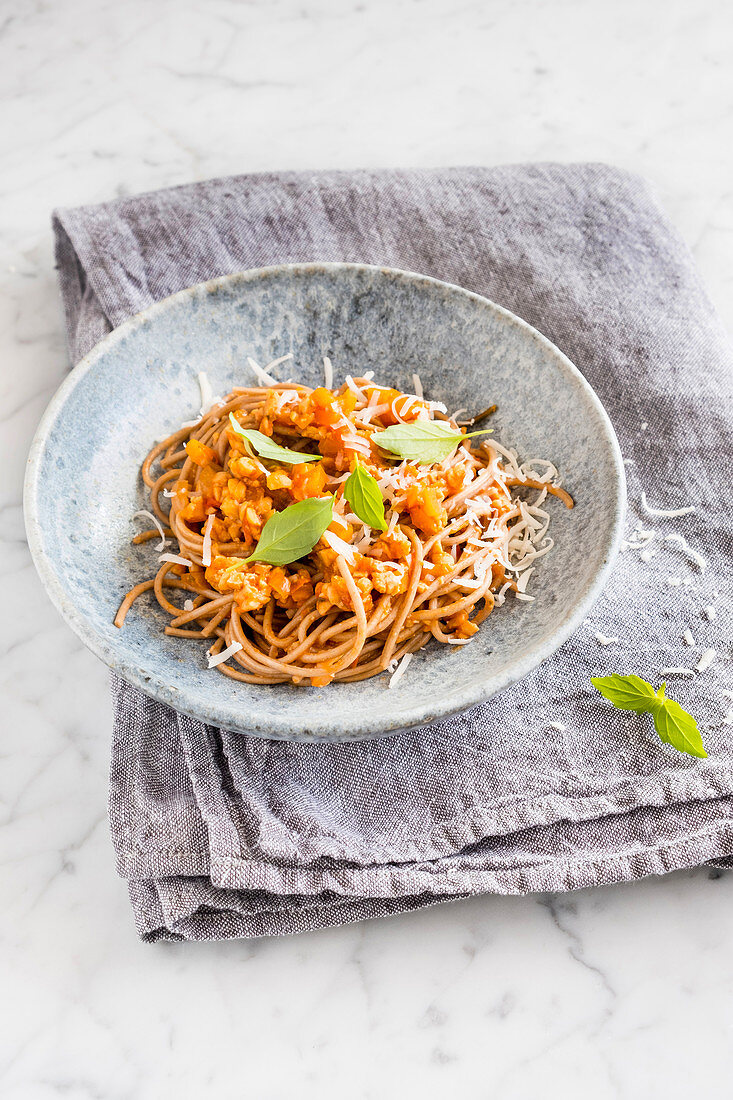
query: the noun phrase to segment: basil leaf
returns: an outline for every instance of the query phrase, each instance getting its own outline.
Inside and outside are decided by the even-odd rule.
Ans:
[[[636,675],[624,675],[614,674],[610,676],[599,678],[592,678],[591,682],[596,689],[618,709],[640,712],[647,712],[658,698],[651,685]]]
[[[366,524],[373,528],[384,531],[387,525],[385,520],[384,503],[381,492],[375,478],[357,462],[354,470],[346,481],[344,488],[344,495],[355,514]]]
[[[322,456],[298,452],[281,446],[273,442],[271,438],[255,429],[246,429],[242,427],[230,411],[229,417],[231,425],[234,431],[250,443],[259,456],[269,460],[291,465],[302,462],[310,462],[319,461]]]
[[[670,699],[665,699],[663,704],[654,710],[653,717],[655,727],[661,739],[679,751],[704,759],[708,755],[703,747],[702,738],[695,719],[676,702]]]
[[[382,449],[403,459],[412,460],[426,465],[441,461],[448,457],[464,439],[479,435],[491,433],[491,429],[471,433],[465,435],[444,421],[417,421],[407,424],[398,424],[372,435],[371,439]]]
[[[286,565],[296,561],[311,551],[333,519],[333,496],[323,498],[312,498],[298,502],[271,516],[265,524],[255,550],[245,561],[260,561],[275,565]]]
[[[656,693],[650,684],[638,676],[614,674],[610,676],[590,679],[593,686],[618,709],[651,714],[660,739],[681,752],[698,757],[707,757],[701,735],[694,718],[675,701],[665,697],[665,683]]]

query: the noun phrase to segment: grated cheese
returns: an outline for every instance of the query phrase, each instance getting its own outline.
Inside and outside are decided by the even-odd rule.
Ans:
[[[715,620],[716,616],[716,608],[712,605],[706,605],[703,609],[703,613],[706,620],[711,621]]]
[[[495,596],[495,605],[500,606],[505,602],[506,598],[505,592],[511,587],[511,581],[504,583]]]
[[[695,668],[698,673],[701,673],[707,670],[716,658],[716,652],[714,648],[711,647],[704,650]]]
[[[665,536],[666,541],[674,542],[679,545],[698,566],[701,573],[704,573],[707,565],[706,560],[688,544],[684,537],[677,533],[673,533]]]
[[[207,376],[206,372],[199,372],[197,376],[201,398],[201,403],[200,412],[202,416],[210,409],[214,401],[213,392]]]
[[[194,610],[194,601],[189,598],[184,601],[184,611],[188,612]]]
[[[265,371],[270,371],[285,362],[292,360],[294,357],[292,352],[289,352],[269,362],[265,367]],[[292,379],[287,380],[292,382]]]
[[[415,393],[419,400],[423,400],[424,394],[422,385],[420,377],[418,373],[413,373],[412,376],[413,386]]]
[[[278,384],[277,380],[266,371],[252,358],[248,356],[247,360],[248,364],[260,383],[265,386],[277,385]]]
[[[377,405],[368,405],[354,414],[356,419],[362,424],[369,424],[375,416],[379,416],[388,411],[390,407],[388,403],[384,403]]]
[[[400,679],[403,677],[408,666],[413,657],[413,653],[406,653],[400,660],[392,674],[388,686],[390,689],[396,686]]]
[[[214,655],[207,653],[208,667],[209,669],[213,668],[227,660],[233,655],[243,648],[241,643],[234,641],[225,649]]]
[[[517,581],[517,592],[524,593],[526,590],[528,584],[529,578],[533,571],[533,566],[524,571]]]
[[[324,539],[328,544],[336,553],[345,557],[352,566],[355,562],[354,553],[354,548],[334,533],[330,531],[326,530],[323,535]]]
[[[664,668],[659,672],[663,676],[682,676],[690,678],[694,677],[695,673],[693,670],[686,667],[675,667]]]
[[[331,359],[327,356],[323,356],[324,380],[325,388],[331,390],[333,387],[333,369]]]
[[[173,564],[177,564],[192,568],[194,567],[194,563],[188,559],[181,556],[169,553],[164,553],[159,555],[159,562],[169,562]]]
[[[615,636],[606,636],[600,632],[595,631],[594,635],[599,644],[603,646],[607,646],[612,644],[616,644],[619,642],[619,638]]]
[[[357,385],[351,375],[347,374],[345,377],[346,385],[357,397],[360,401],[366,402],[366,395],[362,389]]]
[[[559,722],[552,722],[548,724],[550,728],[562,733],[565,731],[566,727],[563,723]]]
[[[683,639],[686,645],[690,647],[695,645],[695,641],[690,629],[686,628],[683,634]]]
[[[150,520],[157,529],[160,535],[160,542],[156,545],[155,550],[161,550],[169,543],[165,536],[163,527],[157,516],[152,512],[145,510],[138,510],[133,514],[132,519],[142,517]]]
[[[677,509],[672,509],[668,510],[655,508],[649,505],[644,490],[641,493],[641,504],[643,509],[647,514],[657,517],[675,518],[694,513],[696,510],[694,506],[688,506]]]
[[[211,531],[215,518],[215,514],[210,514],[206,521],[203,538],[202,559],[203,566],[207,567],[211,565],[211,553],[212,549],[211,540]]]

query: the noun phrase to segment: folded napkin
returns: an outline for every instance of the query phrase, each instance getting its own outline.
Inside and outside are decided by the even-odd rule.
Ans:
[[[113,678],[115,717],[111,771],[110,818],[119,871],[128,881],[138,932],[147,940],[216,938],[290,933],[394,913],[480,892],[559,891],[626,880],[710,861],[725,866],[733,854],[733,737],[730,668],[731,440],[731,348],[696,274],[688,250],[658,208],[645,182],[602,165],[536,165],[503,168],[262,174],[212,181],[54,214],[57,255],[73,361],[125,319],[174,291],[221,274],[287,261],[332,260],[368,262],[426,273],[483,294],[520,315],[553,340],[582,370],[611,414],[628,466],[630,540],[593,615],[550,661],[497,698],[437,727],[358,744],[289,744],[240,736],[177,714]],[[717,657],[703,673],[667,673],[668,691],[698,718],[709,756],[697,761],[661,744],[648,718],[615,710],[592,689],[590,676],[632,671],[658,684],[665,668],[692,669],[710,646]],[[641,504],[641,491],[656,509],[695,505],[695,513],[677,519],[649,514]]]

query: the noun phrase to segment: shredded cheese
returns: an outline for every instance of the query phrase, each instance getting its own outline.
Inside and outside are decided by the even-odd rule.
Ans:
[[[278,384],[277,380],[260,366],[253,358],[248,357],[247,362],[251,369],[263,386],[272,386]]]
[[[354,548],[334,533],[330,531],[326,530],[323,535],[324,539],[333,550],[338,554],[344,556],[351,566],[355,563],[354,552]]]
[[[526,590],[528,584],[529,578],[533,571],[533,566],[524,571],[517,581],[517,592],[524,593]]]
[[[271,361],[266,365],[265,370],[268,372],[285,362],[292,360],[294,357],[292,352],[289,352]]]
[[[362,389],[356,384],[353,378],[349,373],[345,377],[346,385],[357,397],[361,401],[366,402],[366,395]]]
[[[695,645],[694,638],[690,629],[686,628],[683,634],[683,639],[686,645],[691,647]]]
[[[206,372],[199,372],[197,376],[201,398],[201,403],[200,412],[202,417],[208,411],[213,403],[213,392],[207,376]]]
[[[190,568],[194,568],[194,563],[190,560],[181,556],[169,553],[164,553],[159,555],[159,561],[182,565]]]
[[[211,565],[212,548],[211,531],[215,518],[215,514],[210,514],[206,521],[203,538],[202,559],[203,566],[207,567]]]
[[[184,611],[188,612],[194,610],[194,601],[189,598],[184,601]]]
[[[686,667],[679,667],[675,666],[673,667],[663,668],[660,673],[663,676],[681,676],[689,678],[693,678],[695,674],[693,670]]]
[[[396,686],[399,681],[404,675],[407,668],[414,655],[411,653],[406,653],[400,660],[392,674],[388,686],[390,689]]]
[[[566,728],[564,724],[560,722],[552,722],[548,724],[550,728],[562,733]]]
[[[714,648],[711,647],[704,650],[695,668],[698,673],[701,673],[707,670],[716,658],[716,652]]]
[[[600,632],[595,631],[594,635],[598,643],[603,646],[607,646],[612,644],[616,644],[619,642],[619,638],[615,636],[606,636]]]
[[[229,659],[233,655],[243,648],[241,643],[234,641],[225,649],[214,655],[207,653],[208,667],[209,669],[213,668]]]
[[[674,542],[679,545],[684,552],[686,552],[690,559],[696,563],[701,573],[704,573],[707,565],[706,560],[688,544],[684,537],[677,533],[673,533],[665,536],[666,541]]]
[[[375,416],[380,416],[391,408],[387,402],[379,405],[368,405],[354,414],[356,420],[361,424],[369,424]]]
[[[333,388],[333,369],[331,359],[327,356],[323,356],[324,380],[325,388],[329,390]]]
[[[160,535],[160,542],[156,545],[155,550],[161,550],[169,543],[165,536],[163,527],[157,516],[152,512],[145,510],[138,510],[133,514],[132,519],[142,517],[150,520],[158,531]]]
[[[715,620],[716,616],[716,608],[712,605],[706,605],[703,609],[703,613],[706,620],[711,621]]]
[[[676,509],[663,509],[655,508],[649,505],[644,490],[641,493],[641,504],[643,509],[647,514],[657,517],[675,518],[694,513],[697,509],[693,506],[688,506]]]
[[[423,400],[424,394],[422,385],[420,377],[416,372],[412,374],[413,387],[416,394],[419,400]]]

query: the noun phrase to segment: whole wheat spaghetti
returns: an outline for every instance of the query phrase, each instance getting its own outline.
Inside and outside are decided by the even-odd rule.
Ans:
[[[520,464],[516,454],[488,438],[469,440],[444,407],[425,398],[417,375],[414,395],[377,385],[369,375],[348,379],[339,389],[276,382],[269,372],[280,360],[264,369],[249,361],[262,385],[237,388],[151,449],[142,466],[142,477],[150,492],[150,508],[161,525],[138,534],[133,542],[168,539],[156,573],[126,594],[114,622],[120,628],[136,599],[150,589],[169,618],[166,634],[205,641],[210,666],[231,678],[257,684],[289,683],[320,686],[364,679],[389,670],[396,684],[414,653],[432,640],[456,646],[466,645],[495,606],[503,604],[510,590],[518,600],[534,599],[526,590],[535,563],[552,548],[548,494],[574,505],[560,485],[555,467],[544,459]],[[424,449],[413,459],[387,449],[392,428],[404,439],[434,435],[446,453],[431,460]],[[265,546],[292,516],[291,529],[266,561]],[[367,485],[369,501],[349,490],[355,479]],[[314,545],[297,555],[310,531],[316,531]],[[325,361],[326,381],[332,384],[332,365]],[[288,545],[297,556],[288,562]]]

